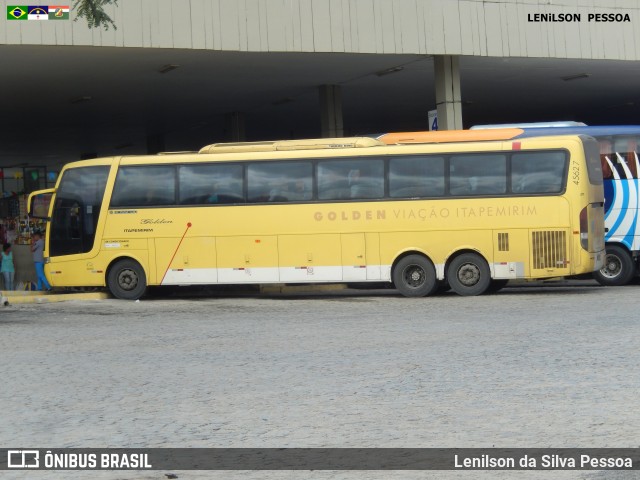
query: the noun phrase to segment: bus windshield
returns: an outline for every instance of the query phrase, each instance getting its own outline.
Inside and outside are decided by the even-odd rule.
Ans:
[[[109,171],[109,166],[98,166],[94,167],[86,167],[67,170],[62,177],[56,195],[51,225],[49,255],[54,256],[69,255],[88,252],[93,248],[96,230]]]

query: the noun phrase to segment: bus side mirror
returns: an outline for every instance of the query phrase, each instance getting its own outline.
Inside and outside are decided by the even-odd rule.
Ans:
[[[42,219],[48,221],[50,220],[49,211],[51,201],[55,192],[55,189],[49,189],[47,190],[42,190],[31,193],[28,200],[28,213],[31,218]]]

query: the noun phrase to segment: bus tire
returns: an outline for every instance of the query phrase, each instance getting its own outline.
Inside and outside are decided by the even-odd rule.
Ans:
[[[447,279],[452,289],[458,294],[462,296],[473,296],[480,295],[486,292],[491,285],[491,276],[489,267],[487,263],[480,255],[472,253],[465,253],[453,259],[449,265],[447,271]]]
[[[107,286],[113,296],[120,299],[131,300],[136,300],[143,296],[147,287],[146,280],[146,276],[144,270],[139,263],[130,259],[118,260],[110,269],[107,278]]]
[[[607,245],[606,248],[604,267],[594,273],[594,277],[601,285],[608,286],[619,286],[628,284],[634,278],[636,271],[636,266],[630,254],[625,248],[618,245]]]
[[[438,284],[435,268],[432,262],[424,256],[418,255],[410,255],[401,259],[395,266],[393,272],[393,282],[396,288],[403,296],[410,297],[424,297],[432,294],[437,290]]]

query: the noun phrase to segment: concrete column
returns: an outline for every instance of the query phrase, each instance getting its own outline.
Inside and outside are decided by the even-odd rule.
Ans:
[[[461,104],[460,74],[459,65],[459,57],[455,56],[442,55],[434,56],[435,87],[436,93],[436,101],[438,116],[438,130],[454,130],[463,128]]]
[[[344,137],[344,132],[342,110],[341,87],[338,85],[321,85],[319,88],[320,110],[321,116],[321,137],[325,138]]]
[[[232,112],[225,114],[225,137],[228,142],[242,142],[246,140],[245,123],[245,114],[242,112]]]
[[[147,135],[147,154],[155,154],[166,151],[165,144],[165,139],[163,134],[156,134],[152,135]]]

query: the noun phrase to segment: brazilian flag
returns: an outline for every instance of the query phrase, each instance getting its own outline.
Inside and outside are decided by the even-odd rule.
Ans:
[[[23,6],[7,5],[7,20],[28,20],[28,6]]]

